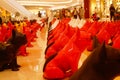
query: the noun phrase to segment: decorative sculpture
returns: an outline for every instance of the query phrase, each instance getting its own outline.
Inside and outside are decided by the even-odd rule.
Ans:
[[[12,31],[12,35],[10,39],[5,43],[2,43],[1,41],[0,46],[0,71],[2,71],[7,68],[13,69],[11,70],[13,71],[18,71],[19,69],[19,65],[17,63],[17,52],[20,47],[21,46],[26,44],[27,42],[26,35],[19,32],[13,29]]]
[[[113,80],[116,76],[120,75],[120,50],[116,49],[111,46],[107,45],[106,46],[104,41],[101,45],[96,43],[99,41],[95,41],[98,39],[96,38],[94,38],[94,42],[95,42],[94,46],[94,50],[93,51],[83,63],[83,64],[80,68],[80,69],[75,72],[70,78],[69,80]]]

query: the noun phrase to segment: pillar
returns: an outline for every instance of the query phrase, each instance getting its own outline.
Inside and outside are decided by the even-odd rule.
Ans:
[[[85,14],[85,18],[90,18],[90,12],[89,14],[90,10],[90,0],[84,0],[84,6]]]

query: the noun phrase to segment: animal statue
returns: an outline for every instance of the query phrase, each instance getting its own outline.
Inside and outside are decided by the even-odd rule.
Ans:
[[[86,48],[89,44],[91,39],[90,38],[91,35],[85,32],[80,31],[79,28],[75,28],[75,32],[68,42],[65,45],[60,51],[53,54],[49,56],[46,60],[43,70],[44,74],[43,72],[43,76],[45,79],[56,80],[60,79],[61,80],[64,78],[69,77],[77,70],[78,70],[78,62],[80,58],[81,54]],[[84,33],[84,37],[83,35]]]
[[[71,80],[113,80],[116,76],[120,75],[120,50],[116,49],[109,45],[106,45],[104,41],[102,44],[96,43],[98,42],[97,38],[93,38],[95,39],[93,41],[97,44],[93,44],[94,46],[94,50],[92,52],[83,63],[83,65],[68,79]]]
[[[13,71],[18,71],[20,66],[20,65],[17,64],[17,52],[20,47],[21,46],[26,44],[27,42],[27,40],[26,35],[19,32],[13,29],[12,31],[12,35],[9,40],[5,43],[1,42],[0,45],[0,71],[2,71],[7,68],[9,68]]]

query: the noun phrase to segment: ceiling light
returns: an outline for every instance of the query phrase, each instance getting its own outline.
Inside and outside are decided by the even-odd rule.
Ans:
[[[40,1],[16,1],[18,2],[22,4],[22,3],[26,3],[27,2],[27,4],[32,4],[30,3],[35,4],[59,4],[72,3],[73,1],[74,0],[70,0],[68,1],[64,1],[60,2],[62,1],[56,2],[55,1],[53,2],[47,1],[49,2],[45,1],[47,2]]]

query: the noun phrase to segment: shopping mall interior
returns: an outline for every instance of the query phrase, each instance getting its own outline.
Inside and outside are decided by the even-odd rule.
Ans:
[[[120,80],[120,22],[120,0],[0,0],[0,80]],[[112,5],[112,10],[110,9]]]

